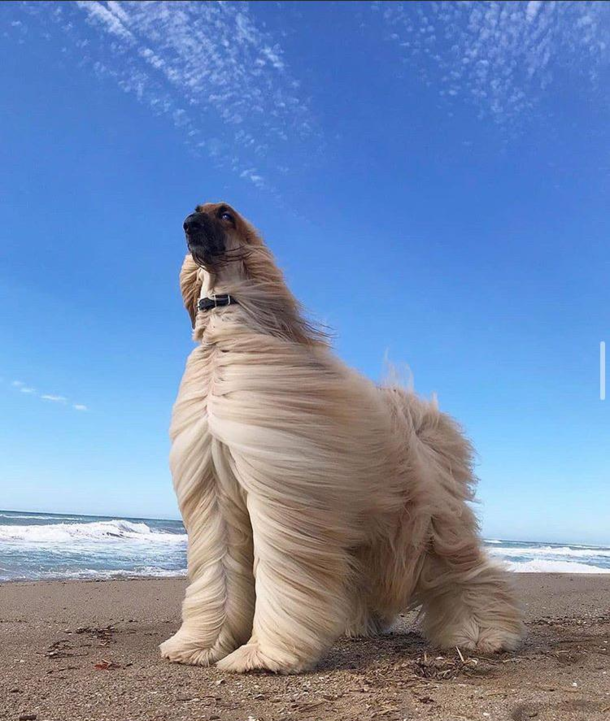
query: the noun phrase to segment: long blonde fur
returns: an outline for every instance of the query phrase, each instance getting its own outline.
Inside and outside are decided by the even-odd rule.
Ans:
[[[524,631],[508,574],[490,562],[483,551],[470,501],[475,491],[471,447],[455,422],[432,404],[391,382],[380,387],[348,368],[334,356],[324,336],[304,319],[299,304],[287,287],[273,257],[251,225],[235,213],[236,227],[228,233],[230,262],[203,270],[187,255],[179,281],[198,345],[189,357],[172,417],[170,466],[189,541],[188,582],[181,629],[160,648],[170,661],[204,665],[213,663],[230,672],[263,669],[285,673],[302,671],[315,665],[340,634],[369,635],[388,629],[401,611],[421,604],[424,632],[433,645],[491,652],[517,648]],[[230,292],[240,304],[197,312],[199,296]],[[200,210],[213,214],[218,206],[210,204]]]

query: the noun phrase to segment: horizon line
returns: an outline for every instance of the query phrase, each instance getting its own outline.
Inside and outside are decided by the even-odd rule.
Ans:
[[[4,508],[0,508],[0,513],[7,513],[63,516],[125,520],[141,520],[179,522],[183,524],[183,518],[170,518],[146,516],[128,515],[114,514],[110,515],[104,514],[81,513],[50,511],[17,510]],[[520,538],[504,538],[496,536],[491,536],[488,538],[481,536],[482,540],[489,543],[494,541],[502,543],[543,543],[560,545],[587,546],[592,546],[602,548],[610,548],[610,542],[606,543],[592,543],[574,542],[566,540],[558,541],[540,540],[536,540]]]

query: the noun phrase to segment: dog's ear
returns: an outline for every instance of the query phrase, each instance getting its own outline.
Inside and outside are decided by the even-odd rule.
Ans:
[[[190,254],[187,254],[185,258],[181,269],[179,281],[184,304],[190,316],[192,325],[194,328],[197,312],[197,305],[201,288],[201,281],[198,274],[199,267],[195,262]]]

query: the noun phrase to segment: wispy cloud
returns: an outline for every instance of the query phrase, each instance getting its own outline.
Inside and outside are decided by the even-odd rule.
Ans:
[[[21,392],[25,394],[35,394],[35,388],[29,386],[24,382],[20,380],[13,380],[10,385],[15,388]]]
[[[299,90],[299,82],[291,73],[279,41],[256,20],[247,2],[102,2],[88,1],[72,3],[23,3],[24,10],[47,26],[49,18],[54,20],[72,42],[72,50],[98,74],[112,78],[125,91],[134,95],[156,113],[168,116],[194,150],[207,153],[218,165],[230,167],[239,176],[259,187],[274,185],[271,176],[282,173],[290,153],[297,141],[318,136],[311,110]]]
[[[67,402],[67,398],[63,396],[59,395],[47,394],[40,395],[41,399],[53,402],[64,404]]]
[[[81,411],[87,411],[88,407],[83,404],[71,402],[66,396],[57,394],[47,393],[38,393],[35,388],[28,385],[23,381],[19,380],[14,380],[10,382],[10,386],[22,393],[37,397],[44,401],[56,403],[62,405],[70,405],[74,410]]]
[[[610,47],[608,8],[600,2],[542,2],[533,0],[526,3],[486,2],[376,3],[372,6],[384,19],[390,38],[398,47],[407,66],[417,70],[428,85],[438,87],[440,95],[450,102],[454,99],[466,100],[477,108],[481,116],[489,117],[501,125],[510,126],[519,122],[527,112],[536,106],[561,69],[570,66],[571,72],[580,72],[587,82],[596,83],[601,65],[608,62]]]

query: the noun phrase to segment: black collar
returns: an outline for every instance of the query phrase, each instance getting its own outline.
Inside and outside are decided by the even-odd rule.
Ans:
[[[198,305],[198,311],[206,311],[218,307],[228,306],[239,302],[234,297],[228,294],[223,294],[221,295],[216,295],[211,298],[206,297],[199,300]]]

